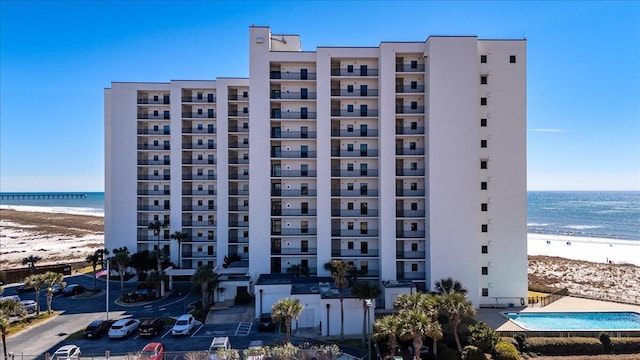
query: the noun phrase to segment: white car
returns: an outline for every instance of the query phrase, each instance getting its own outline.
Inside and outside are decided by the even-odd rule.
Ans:
[[[136,319],[132,319],[123,319],[119,320],[112,324],[111,328],[109,330],[108,335],[110,339],[119,338],[125,338],[132,334],[136,332],[139,326],[140,321]]]
[[[190,335],[195,325],[195,319],[192,315],[188,314],[184,314],[179,317],[172,328],[171,333],[173,336],[182,335]]]
[[[79,359],[81,353],[80,348],[76,345],[66,345],[61,347],[57,350],[55,352],[49,360],[64,360]]]
[[[30,314],[35,313],[37,310],[37,302],[34,300],[21,300],[20,302],[27,313]]]

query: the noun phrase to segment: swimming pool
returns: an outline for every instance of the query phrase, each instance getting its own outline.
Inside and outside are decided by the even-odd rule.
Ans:
[[[640,314],[635,312],[526,312],[516,313],[508,312],[503,314],[509,319],[524,329],[532,331],[559,331],[578,330],[609,331],[640,330]]]

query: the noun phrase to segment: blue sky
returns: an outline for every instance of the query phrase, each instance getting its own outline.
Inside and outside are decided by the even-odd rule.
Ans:
[[[0,191],[104,191],[103,89],[113,81],[168,81],[174,79],[207,79],[248,76],[248,27],[252,24],[270,26],[274,33],[301,34],[303,50],[313,50],[318,46],[376,46],[382,41],[422,41],[431,35],[476,35],[482,38],[527,38],[528,50],[528,190],[640,190],[640,2],[402,2],[290,1],[286,2],[140,1],[22,1],[1,0],[0,5]]]

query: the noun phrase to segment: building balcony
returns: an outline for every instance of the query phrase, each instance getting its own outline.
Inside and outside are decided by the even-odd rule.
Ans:
[[[301,247],[291,248],[287,248],[275,249],[272,247],[271,251],[271,255],[317,255],[317,249],[315,248],[311,248],[307,247],[303,248]]]
[[[168,190],[156,190],[142,189],[138,189],[137,191],[137,195],[156,196],[165,196],[170,195],[170,191]]]
[[[204,190],[190,189],[183,189],[182,191],[182,195],[191,195],[206,196],[217,195],[217,190],[215,189]]]
[[[170,165],[170,160],[159,159],[159,160],[142,159],[138,159],[137,164],[140,165]]]
[[[378,137],[378,129],[371,129],[363,130],[355,129],[351,130],[347,129],[331,129],[331,137]]]
[[[397,279],[398,281],[402,281],[407,280],[407,281],[414,280],[425,280],[426,276],[424,271],[418,271],[414,272],[398,272],[397,275]]]
[[[424,135],[425,129],[424,127],[417,127],[413,128],[409,127],[396,127],[396,135]]]
[[[316,216],[317,214],[317,209],[311,209],[291,208],[287,208],[285,209],[272,209],[271,212],[271,216],[283,217],[290,216]]]
[[[396,258],[401,259],[420,259],[424,260],[425,258],[425,251],[410,251],[406,250],[408,251],[396,251]]]
[[[189,165],[193,164],[194,165],[216,165],[217,163],[217,159],[194,159],[189,158],[185,159],[182,159],[182,164]]]
[[[143,235],[138,235],[136,239],[139,241],[147,241],[152,242],[150,241],[157,242],[158,240],[157,236]],[[169,241],[172,239],[168,238],[161,238],[159,241],[163,242]],[[147,227],[150,222],[147,222],[143,224],[139,224],[139,226],[142,226]]]
[[[212,257],[216,257],[217,255],[216,251],[211,252],[203,251],[199,252],[195,251],[183,251],[181,254],[183,259],[187,259],[204,258],[209,259]]]
[[[190,241],[193,242],[211,242],[216,241],[216,237],[200,236],[201,237],[195,236],[193,236]]]
[[[374,197],[378,196],[378,189],[366,188],[368,189],[356,189],[352,190],[344,189],[331,189],[331,196],[352,197]]]
[[[316,92],[284,92],[277,90],[273,90],[270,95],[270,99],[276,100],[280,99],[287,100],[313,100],[317,98]]]
[[[331,254],[332,257],[376,257],[380,254],[378,249],[332,249]]]
[[[378,217],[378,209],[367,209],[365,212],[360,209],[349,210],[343,209],[332,209],[331,214],[332,217]]]
[[[217,211],[217,207],[215,206],[204,205],[200,206],[188,204],[184,204],[186,205],[182,205],[182,211]]]
[[[147,128],[138,128],[137,130],[137,134],[140,135],[159,135],[157,136],[164,135],[170,135],[170,129],[166,129],[162,128],[163,129],[157,128],[159,129]]]
[[[182,118],[210,118],[212,119],[217,117],[215,113],[211,112],[207,113],[187,112],[183,112],[182,114]]]
[[[152,113],[138,113],[137,115],[137,119],[164,119],[168,120],[170,119],[170,115],[167,111],[166,113],[160,113],[156,114]]]
[[[215,174],[183,174],[182,176],[182,180],[217,180],[217,175]]]
[[[283,111],[279,109],[271,109],[271,119],[296,119],[300,120],[311,119],[316,119],[318,114],[314,111],[310,112],[298,111]]]
[[[238,127],[240,126],[231,126],[228,128],[228,132],[233,133],[249,133],[249,128],[247,125],[246,127],[244,126]]]
[[[424,155],[425,153],[425,149],[423,148],[396,148],[396,155]]]
[[[308,171],[300,170],[272,170],[271,173],[271,177],[316,177],[318,171],[314,170],[306,170]]]
[[[245,165],[249,164],[249,159],[239,158],[234,158],[230,157],[227,162],[231,165]]]
[[[211,127],[203,128],[182,128],[182,133],[187,134],[216,134],[218,129],[212,126]]]
[[[249,145],[248,143],[240,142],[229,142],[228,147],[231,148],[249,149]]]
[[[152,144],[138,144],[137,147],[138,150],[170,150],[170,145],[168,144],[160,144],[156,145]]]
[[[408,197],[419,196],[424,196],[426,193],[425,189],[417,189],[413,190],[409,189],[396,189],[396,196]]]
[[[241,110],[243,111],[233,110],[229,110],[228,112],[228,116],[239,117],[249,117],[249,112],[247,108],[247,111]]]
[[[282,131],[278,127],[276,132],[272,128],[271,137],[273,139],[316,139],[316,131],[304,131],[306,132],[298,131]]]
[[[230,204],[228,205],[228,209],[229,211],[240,212],[244,212],[249,211],[249,206],[240,205],[234,204]]]
[[[331,69],[331,76],[350,76],[365,77],[378,76],[378,69],[365,67],[367,68],[347,68]]]
[[[396,238],[424,238],[425,236],[425,231],[423,230],[416,231],[404,230],[397,230],[396,233]]]
[[[182,102],[189,103],[216,103],[216,97],[211,94],[212,95],[210,95],[206,97],[182,97]]]
[[[307,189],[303,190],[297,189],[283,189],[279,190],[275,189],[272,189],[271,196],[280,197],[300,197],[317,196],[317,189]]]
[[[336,150],[332,150],[331,152],[331,156],[336,157],[377,157],[378,155],[378,151],[377,149],[365,150],[359,150],[355,149],[350,151],[346,149],[340,149]]]
[[[374,177],[378,176],[378,169],[356,169],[352,170],[342,169],[332,169],[331,174],[332,177]]]
[[[272,229],[271,234],[271,235],[290,236],[300,236],[317,235],[317,229],[315,228],[283,228],[281,229]]]
[[[170,99],[168,96],[164,96],[161,98],[162,97],[152,98],[145,98],[147,97],[139,98],[137,100],[137,104],[145,104],[162,105],[166,105],[170,104]]]
[[[424,114],[424,106],[415,106],[417,107],[409,106],[396,106],[396,114]]]
[[[229,195],[249,195],[249,190],[247,189],[229,189]]]
[[[170,207],[166,207],[163,205],[153,206],[155,205],[138,205],[137,208],[138,211],[170,211]]]
[[[378,229],[355,229],[351,230],[347,229],[332,229],[331,236],[336,237],[377,237],[379,232]]]
[[[210,221],[188,221],[188,220],[182,222],[182,226],[189,227],[208,227],[217,226],[217,223],[214,221],[208,222]]]
[[[280,158],[316,158],[317,154],[316,151],[281,151],[273,152],[272,150],[271,157],[275,159]]]
[[[409,94],[413,94],[424,93],[425,89],[425,85],[414,86],[400,85],[396,85],[396,86],[395,90],[397,94],[405,93]]]
[[[355,89],[351,91],[347,89],[331,89],[331,96],[348,97],[374,97],[378,96],[378,89]]]
[[[425,71],[425,64],[423,63],[419,63],[417,64],[396,64],[396,72],[421,72]]]
[[[372,109],[362,110],[354,109],[352,112],[347,109],[331,109],[331,116],[334,117],[378,117],[378,109]]]
[[[414,169],[410,169],[396,168],[396,176],[424,176],[425,174],[425,170],[424,168]]]
[[[396,217],[415,218],[420,218],[425,216],[425,210],[396,210]]]
[[[237,234],[230,234],[228,238],[228,242],[231,243],[249,243],[249,237],[240,236]]]
[[[170,180],[170,175],[160,175],[142,174],[138,174],[137,179],[138,180]]]
[[[278,71],[270,71],[270,79],[275,80],[316,80],[316,73],[314,72],[303,71],[299,72],[284,72]]]
[[[249,101],[249,94],[237,94],[229,93],[228,96],[228,100],[233,101]]]
[[[228,225],[230,227],[244,228],[249,227],[249,222],[247,221],[239,221],[229,220]]]
[[[183,143],[182,145],[182,149],[216,149],[216,144],[212,144],[208,143],[207,144],[189,143]]]
[[[231,180],[249,180],[249,174],[243,174],[233,173],[229,173],[227,177]]]

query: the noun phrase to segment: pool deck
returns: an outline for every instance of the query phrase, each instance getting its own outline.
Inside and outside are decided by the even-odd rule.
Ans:
[[[519,307],[504,309],[479,309],[476,319],[484,322],[498,331],[526,331],[503,316],[501,312],[565,312],[588,311],[631,311],[640,313],[640,306],[580,298],[568,296],[560,299],[544,307],[537,306],[527,307]]]

